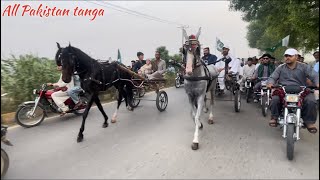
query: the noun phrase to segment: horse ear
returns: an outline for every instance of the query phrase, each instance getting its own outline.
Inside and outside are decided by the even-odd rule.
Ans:
[[[197,41],[201,33],[201,27],[200,27],[196,36]]]
[[[59,43],[57,42],[56,42],[58,49],[61,49],[61,47]]]
[[[72,46],[71,45],[69,41],[69,43],[68,50],[71,51],[72,50]]]
[[[183,34],[187,42],[189,39],[189,38],[187,34],[185,29],[183,29]]]

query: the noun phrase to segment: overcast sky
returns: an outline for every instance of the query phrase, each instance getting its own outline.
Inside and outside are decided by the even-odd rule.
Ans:
[[[13,5],[21,2],[21,6],[27,4],[36,9],[41,3],[50,7],[67,8],[72,10],[77,6],[84,8],[103,8],[105,12],[104,16],[96,17],[94,21],[90,21],[91,16],[83,17],[66,16],[64,17],[50,17],[46,18],[25,16],[20,16],[22,9],[18,12],[18,16],[1,16],[1,57],[5,58],[12,54],[17,55],[31,53],[43,57],[53,58],[57,50],[56,42],[59,42],[62,46],[66,46],[70,41],[73,46],[78,47],[93,58],[98,59],[107,59],[111,57],[116,60],[118,47],[120,50],[124,64],[128,64],[132,59],[136,59],[136,53],[140,51],[144,52],[146,58],[153,58],[155,49],[160,46],[166,46],[170,54],[178,53],[179,48],[181,47],[182,33],[178,26],[154,21],[121,12],[91,3],[96,1],[87,2],[85,1],[69,1],[65,2],[61,1],[40,1],[36,2],[26,1],[1,1],[1,14],[8,5]],[[258,55],[258,50],[249,48],[246,38],[247,26],[249,24],[241,20],[241,13],[237,12],[229,11],[229,1],[128,1],[107,1],[113,4],[117,5],[166,20],[177,22],[191,26],[187,30],[188,34],[197,33],[198,28],[202,26],[202,32],[200,36],[200,43],[211,48],[211,53],[215,54],[215,40],[217,36],[223,42],[231,47],[232,54],[238,57],[245,57]]]

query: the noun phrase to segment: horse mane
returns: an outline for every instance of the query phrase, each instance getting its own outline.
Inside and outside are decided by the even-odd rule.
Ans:
[[[97,60],[91,57],[78,48],[71,46],[72,52],[72,53],[76,54],[79,59],[84,59],[89,60],[94,62],[98,62]]]

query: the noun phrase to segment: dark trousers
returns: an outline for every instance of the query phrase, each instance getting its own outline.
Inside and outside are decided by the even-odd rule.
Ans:
[[[261,81],[257,82],[257,80],[255,84],[254,83],[253,91],[255,92],[254,97],[254,99],[258,99],[258,95],[255,93],[257,92],[261,90]]]
[[[304,98],[302,107],[301,111],[301,115],[303,120],[306,124],[313,124],[316,122],[317,116],[317,110],[316,101],[313,93],[310,93]],[[273,119],[277,119],[280,115],[280,113],[282,109],[282,104],[280,101],[280,100],[279,96],[272,96],[272,99],[270,103],[271,112],[271,116]]]

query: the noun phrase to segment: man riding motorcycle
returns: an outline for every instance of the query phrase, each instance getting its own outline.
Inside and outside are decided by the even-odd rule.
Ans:
[[[252,80],[255,80],[256,82],[255,86],[254,87],[254,92],[256,92],[260,91],[261,87],[261,80],[262,78],[266,78],[265,80],[275,71],[275,67],[273,63],[272,65],[270,62],[270,59],[273,57],[269,54],[263,54],[261,57],[262,61],[262,65],[261,63],[258,68],[257,67],[252,78]],[[258,98],[257,95],[255,95],[254,100],[254,102],[258,102]]]
[[[254,73],[255,69],[255,65],[253,64],[253,60],[252,58],[248,58],[247,63],[243,68],[243,75],[241,83],[241,88],[239,88],[243,91],[244,84],[247,78],[250,78],[251,79]]]
[[[279,66],[270,77],[267,83],[267,87],[270,88],[276,83],[286,86],[306,86],[307,78],[310,79],[319,89],[319,75],[311,67],[306,64],[296,62],[298,58],[298,52],[294,49],[290,48],[285,51],[284,55],[285,59],[285,64]],[[304,92],[303,102],[301,112],[302,118],[307,128],[310,133],[316,133],[317,131],[315,124],[317,117],[317,111],[315,96],[308,91],[308,90]],[[282,100],[284,92],[279,90],[273,92],[271,103],[271,119],[268,124],[272,127],[277,127],[277,120],[280,114],[282,107]]]
[[[68,93],[65,91],[68,89],[70,89],[75,86],[74,85],[73,76],[69,83],[65,83],[62,79],[62,72],[60,76],[60,77],[57,83],[47,83],[48,86],[52,86],[56,88],[59,91],[53,92],[51,96],[53,100],[56,104],[60,110],[62,115],[66,114],[67,111],[69,111],[69,109],[64,103],[69,97]],[[62,67],[61,65],[57,65],[57,69],[58,71],[62,71]]]

